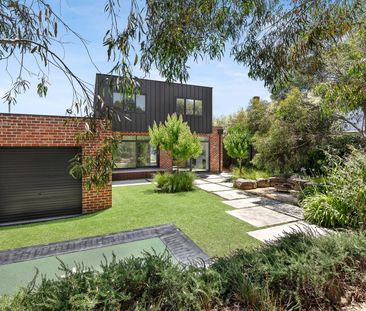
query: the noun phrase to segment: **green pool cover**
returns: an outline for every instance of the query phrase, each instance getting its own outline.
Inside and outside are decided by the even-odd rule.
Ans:
[[[62,271],[59,270],[60,262],[56,259],[58,258],[63,262],[71,269],[75,267],[75,263],[82,263],[87,267],[93,267],[97,270],[105,256],[108,260],[112,260],[112,254],[116,255],[117,259],[134,256],[135,257],[141,256],[143,251],[154,252],[160,254],[167,250],[166,246],[160,238],[156,237],[143,240],[110,246],[96,248],[70,253],[15,263],[10,264],[0,265],[0,295],[15,293],[20,287],[28,284],[34,277],[38,268],[40,274],[51,278],[62,275]]]

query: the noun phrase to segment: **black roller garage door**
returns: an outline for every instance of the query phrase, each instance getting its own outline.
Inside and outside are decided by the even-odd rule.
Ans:
[[[82,188],[81,181],[73,179],[68,173],[69,161],[80,149],[74,148],[0,148],[0,223],[22,221],[53,217],[73,215],[81,213],[82,203]]]

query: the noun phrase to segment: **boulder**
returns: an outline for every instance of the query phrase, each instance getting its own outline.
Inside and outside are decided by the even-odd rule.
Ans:
[[[284,183],[280,184],[277,184],[275,187],[276,191],[280,192],[289,193],[292,189],[293,191],[293,185],[290,183]]]
[[[282,177],[270,177],[269,179],[270,187],[274,187],[284,183],[286,183],[286,178]]]
[[[271,187],[270,186],[270,182],[268,178],[259,178],[257,179],[256,180],[258,189],[259,188]]]
[[[237,179],[234,183],[234,188],[235,188],[243,190],[249,190],[257,188],[257,182],[255,180],[245,179]]]
[[[292,178],[287,181],[292,185],[294,190],[300,191],[304,189],[306,187],[312,184],[308,180],[297,178]]]

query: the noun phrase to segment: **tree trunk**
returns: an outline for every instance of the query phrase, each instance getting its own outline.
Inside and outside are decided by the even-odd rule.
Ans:
[[[240,176],[242,173],[242,159],[238,159],[239,169]]]
[[[362,133],[361,133],[363,137],[366,137],[366,102],[364,103],[363,104],[361,109],[362,109],[363,116],[361,117],[363,117],[362,122],[362,128],[361,126]]]

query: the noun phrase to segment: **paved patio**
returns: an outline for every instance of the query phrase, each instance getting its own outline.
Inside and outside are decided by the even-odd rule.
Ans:
[[[304,217],[303,209],[293,204],[297,202],[296,198],[286,201],[290,203],[284,203],[281,194],[273,195],[273,189],[260,188],[257,190],[244,191],[233,188],[233,184],[230,180],[230,175],[226,173],[218,175],[211,174],[207,175],[202,175],[195,181],[195,185],[201,189],[214,194],[225,200],[221,201],[234,209],[226,211],[228,214],[261,229],[248,232],[249,235],[261,241],[272,241],[290,232],[297,231],[303,231],[310,232],[321,235],[329,232],[319,227],[303,221]]]

